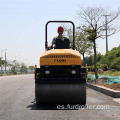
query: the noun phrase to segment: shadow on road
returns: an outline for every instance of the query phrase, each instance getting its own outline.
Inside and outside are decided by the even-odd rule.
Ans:
[[[30,105],[26,107],[29,108],[32,110],[79,110],[79,108],[82,108],[80,107],[85,108],[86,106],[85,105],[75,104],[41,104],[37,105],[35,101],[36,100],[32,101]]]

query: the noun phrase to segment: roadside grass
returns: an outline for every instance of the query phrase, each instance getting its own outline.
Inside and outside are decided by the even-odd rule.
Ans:
[[[105,71],[101,74],[98,73],[98,75],[102,75],[102,74],[106,75],[115,76],[120,76],[120,71],[114,71],[109,70]],[[96,74],[93,72],[87,72],[90,74]]]
[[[23,73],[21,74],[0,74],[0,76],[8,76],[19,75],[32,74],[34,73]]]
[[[120,71],[114,71],[114,72],[110,70],[106,71],[104,71],[104,74],[107,75],[116,76],[120,76]]]
[[[18,74],[0,74],[0,76],[7,76],[16,75],[20,75]]]

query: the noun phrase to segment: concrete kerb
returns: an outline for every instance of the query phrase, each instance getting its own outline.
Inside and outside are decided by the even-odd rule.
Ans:
[[[95,85],[87,83],[87,87],[91,88],[95,90],[105,94],[115,98],[120,98],[120,91],[109,89],[111,88],[107,88],[103,86]]]

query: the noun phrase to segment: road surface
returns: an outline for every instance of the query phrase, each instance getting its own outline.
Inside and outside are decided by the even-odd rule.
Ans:
[[[69,104],[59,105],[44,105],[36,106],[35,99],[35,90],[34,78],[33,74],[29,75],[24,75],[8,76],[0,77],[0,120],[94,120],[119,120],[120,118],[120,104],[114,101],[112,97],[107,96],[101,93],[96,91],[89,88],[87,88],[87,106],[83,108],[79,105],[78,104],[74,105]]]

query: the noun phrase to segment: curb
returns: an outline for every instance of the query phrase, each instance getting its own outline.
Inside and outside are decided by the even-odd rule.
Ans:
[[[120,91],[109,89],[111,88],[107,88],[102,86],[94,85],[87,83],[87,87],[88,87],[100,92],[112,97],[116,98],[120,98]]]

